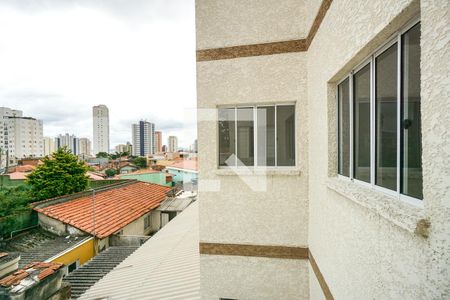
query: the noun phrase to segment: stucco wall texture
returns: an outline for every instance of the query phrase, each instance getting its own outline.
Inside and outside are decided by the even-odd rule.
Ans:
[[[310,164],[309,171],[309,246],[333,294],[336,299],[445,299],[450,297],[449,283],[450,253],[449,239],[450,155],[449,143],[450,139],[449,70],[449,1],[421,1],[420,6],[418,1],[358,1],[336,0],[332,4],[319,30],[308,51],[307,67],[308,75],[308,114],[316,117],[308,119]],[[424,192],[423,208],[412,207],[380,192],[351,183],[331,179],[336,162],[335,137],[328,124],[334,124],[335,84],[347,72],[384,41],[420,10],[422,29],[421,52],[423,168]],[[430,237],[426,239],[414,233],[413,222],[425,217],[431,221]]]
[[[197,62],[197,85],[199,117],[202,109],[215,109],[218,105],[296,102],[296,130],[297,172],[273,171],[268,178],[268,190],[264,193],[252,191],[240,178],[217,168],[217,121],[199,118],[198,129],[200,177],[199,186],[204,181],[220,190],[199,189],[200,240],[206,242],[309,247],[335,299],[450,299],[450,101],[450,63],[450,1],[444,0],[386,0],[366,1],[334,0],[307,52],[201,62]],[[422,205],[415,206],[371,188],[336,178],[336,83],[412,18],[419,15],[421,20],[422,36],[421,44],[422,126],[424,200]],[[230,1],[229,6],[237,5],[241,12],[229,7],[217,12],[226,2],[197,0],[197,49],[304,38],[321,1],[301,1],[263,2],[266,9],[284,6],[264,15],[255,9],[250,22],[246,18],[253,1]],[[276,284],[266,284],[258,272],[258,258],[229,257],[201,255],[202,289],[205,299],[237,295],[239,299],[254,299],[251,292],[259,284],[273,289],[271,296],[279,295]],[[303,275],[292,272],[280,273],[285,280],[294,280],[299,286],[284,285],[286,299],[296,299],[291,292],[306,298],[323,299],[323,294],[313,272],[305,261],[299,261]],[[421,218],[431,221],[429,238],[414,233],[416,224]],[[273,262],[267,271],[269,275],[283,268],[290,270],[291,264],[275,259],[262,259]],[[253,287],[242,291],[234,278],[245,278],[246,285]],[[279,17],[280,27],[265,28]],[[284,26],[290,22],[298,27],[296,31]],[[209,27],[214,21],[223,27]]]

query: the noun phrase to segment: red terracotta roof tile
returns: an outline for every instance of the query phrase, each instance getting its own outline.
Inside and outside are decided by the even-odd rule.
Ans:
[[[44,278],[53,274],[54,272],[54,270],[50,268],[46,268],[48,269],[45,269],[39,273],[38,278],[40,280],[44,279]]]
[[[95,231],[94,228],[94,201],[92,196],[81,197],[70,201],[49,206],[42,208],[36,207],[35,210],[48,216],[68,224],[88,233],[93,234],[99,238],[107,237],[145,214],[151,210],[157,208],[166,198],[166,193],[171,189],[169,187],[143,182],[138,182],[129,185],[97,193],[95,196]]]

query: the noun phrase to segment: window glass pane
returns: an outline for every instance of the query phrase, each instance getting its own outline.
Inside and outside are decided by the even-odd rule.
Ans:
[[[402,110],[401,114],[402,120],[402,128],[401,132],[402,138],[402,148],[401,152],[402,158],[402,167],[401,171],[402,175],[401,189],[401,193],[417,198],[423,199],[422,186],[422,163],[421,159],[422,151],[421,124],[421,116],[420,111],[421,107],[420,88],[420,23],[413,27],[402,36],[403,43],[402,48],[402,88]]]
[[[236,165],[235,156],[235,108],[219,108],[218,113],[219,122],[218,120],[219,139],[219,166]]]
[[[339,162],[338,173],[345,176],[349,176],[350,158],[350,107],[349,96],[350,98],[349,89],[349,80],[348,78],[339,85],[338,86],[338,146]]]
[[[257,107],[257,150],[258,166],[275,166],[275,109],[273,105],[269,107]]]
[[[238,160],[237,165],[254,166],[254,131],[253,112],[253,108],[237,108],[237,154]]]
[[[276,110],[277,128],[277,166],[295,166],[295,105],[287,105],[285,106],[277,106]]]
[[[393,190],[397,190],[397,44],[394,44],[375,59],[376,85],[376,132],[375,136],[376,152],[375,160],[376,170],[375,183],[380,186]]]
[[[370,182],[370,64],[368,64],[354,75],[353,81],[354,83],[354,178],[367,182]]]

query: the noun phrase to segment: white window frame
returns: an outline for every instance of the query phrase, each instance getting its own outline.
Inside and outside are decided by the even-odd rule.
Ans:
[[[401,66],[402,52],[402,35],[420,22],[420,18],[416,17],[409,22],[400,30],[393,35],[359,64],[349,73],[344,76],[336,85],[336,103],[339,103],[339,91],[338,86],[349,78],[349,103],[350,107],[349,111],[350,117],[349,123],[350,129],[350,145],[349,154],[350,156],[349,177],[337,173],[337,177],[340,179],[354,182],[381,192],[418,207],[424,208],[424,200],[401,194],[400,190],[401,182],[400,169],[401,153],[401,131],[400,121],[401,115],[401,88],[402,70]],[[396,169],[397,177],[396,191],[379,186],[375,184],[376,152],[375,144],[376,136],[375,120],[376,116],[375,89],[375,59],[397,42],[397,165]],[[353,79],[354,75],[368,64],[370,65],[370,183],[365,182],[354,178],[354,92]],[[336,129],[339,130],[339,106],[337,112],[337,124]],[[339,140],[338,143],[338,159],[337,164],[339,164]],[[339,137],[339,131],[336,136]]]
[[[270,170],[273,169],[280,170],[287,169],[289,170],[297,168],[297,122],[296,117],[297,115],[295,102],[282,102],[278,103],[251,104],[225,105],[217,106],[216,119],[217,119],[216,126],[218,126],[219,118],[219,109],[234,109],[235,125],[235,154],[237,158],[237,108],[253,108],[253,116],[254,136],[253,140],[254,144],[253,150],[254,160],[254,166],[238,166],[237,163],[233,166],[220,166],[218,158],[217,165],[219,169],[239,168],[243,169],[247,168],[254,169],[266,169]],[[295,121],[294,128],[294,166],[278,166],[277,156],[278,152],[277,141],[277,106],[294,106],[294,117]],[[258,165],[257,145],[257,130],[258,126],[257,115],[257,107],[274,107],[274,120],[275,128],[274,132],[275,144],[275,166],[270,166]],[[220,152],[220,146],[218,141],[217,144],[217,153],[216,157],[219,158]],[[217,130],[216,140],[219,141],[219,130]]]

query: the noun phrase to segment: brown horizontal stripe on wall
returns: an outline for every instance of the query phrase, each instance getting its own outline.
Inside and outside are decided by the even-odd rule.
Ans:
[[[334,298],[322,274],[313,256],[310,251],[308,251],[309,255],[309,259],[311,266],[320,285],[324,295],[327,300],[334,300]]]
[[[327,12],[333,0],[323,0],[306,39],[302,39],[276,42],[236,46],[219,48],[196,50],[197,61],[207,61],[227,59],[256,56],[286,53],[307,51]]]
[[[282,53],[299,52],[307,50],[306,39],[302,39],[300,40],[296,40],[277,42],[259,44],[236,46],[232,47],[218,48],[213,49],[197,50],[197,61],[205,61],[225,59],[230,59],[234,58],[256,56],[278,54]]]
[[[279,258],[290,259],[308,259],[308,248],[296,247],[276,246],[254,245],[231,244],[211,243],[200,243],[200,254],[217,255],[249,256],[256,257]]]

